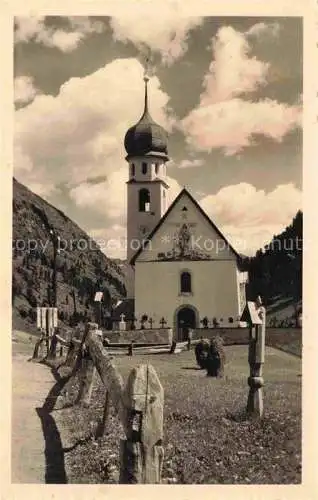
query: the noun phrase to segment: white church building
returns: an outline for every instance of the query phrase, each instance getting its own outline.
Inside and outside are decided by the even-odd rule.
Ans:
[[[130,313],[134,315],[138,323],[143,315],[151,318],[154,329],[160,327],[160,321],[165,320],[165,326],[173,328],[177,339],[181,339],[185,328],[200,328],[204,322],[211,326],[216,322],[221,326],[237,326],[245,305],[245,286],[247,279],[247,274],[240,271],[240,257],[186,188],[182,190],[169,207],[168,200],[167,164],[168,159],[167,136],[166,131],[151,118],[148,108],[148,79],[145,75],[145,96],[144,111],[138,123],[128,130],[125,137],[126,160],[129,166],[129,179],[127,183],[127,257],[130,277],[127,293],[127,301],[133,309]]]

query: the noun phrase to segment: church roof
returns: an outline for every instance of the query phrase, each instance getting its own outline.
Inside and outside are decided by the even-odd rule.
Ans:
[[[186,188],[183,188],[168,209],[158,223],[151,232],[148,237],[147,241],[151,240],[157,231],[162,225],[175,206],[183,195],[187,195],[194,204],[199,211],[204,217],[210,225],[216,232],[219,236],[219,237],[225,241],[229,249],[233,252],[236,257],[238,261],[241,261],[241,256],[230,244],[226,238],[208,216],[199,204]],[[130,261],[130,264],[133,265],[141,253],[148,247],[148,243],[146,242],[133,256]]]
[[[167,140],[167,133],[163,128],[152,119],[148,109],[148,99],[147,88],[148,78],[144,77],[145,85],[145,98],[144,111],[142,116],[136,125],[132,126],[126,133],[124,143],[127,154],[127,158],[135,156],[160,156],[167,160],[168,159]]]

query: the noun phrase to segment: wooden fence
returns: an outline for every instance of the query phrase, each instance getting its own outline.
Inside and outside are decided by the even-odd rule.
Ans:
[[[64,365],[69,367],[71,371],[70,378],[63,390],[65,394],[73,383],[73,378],[79,370],[80,381],[79,390],[74,402],[89,406],[91,398],[94,380],[97,371],[105,388],[105,402],[102,425],[98,432],[103,433],[106,426],[110,403],[112,404],[124,430],[126,438],[120,442],[120,475],[119,482],[123,484],[143,483],[156,484],[161,483],[161,478],[164,450],[162,446],[163,432],[163,415],[164,391],[157,375],[152,365],[144,364],[132,369],[125,386],[121,376],[103,345],[101,337],[98,333],[98,324],[88,323],[82,339],[72,339]],[[57,341],[62,345],[70,344],[57,334]],[[56,410],[63,401],[62,394],[56,404]]]
[[[49,351],[54,357],[57,345],[68,347],[68,352],[63,366],[70,369],[69,379],[62,389],[65,395],[73,385],[74,377],[79,371],[80,385],[74,402],[89,406],[91,400],[94,378],[98,372],[105,389],[105,400],[102,423],[99,431],[102,435],[106,427],[110,404],[112,404],[125,432],[125,439],[119,443],[120,453],[120,472],[119,483],[124,484],[156,484],[161,483],[164,450],[162,445],[163,439],[163,416],[164,392],[159,379],[152,365],[142,364],[131,370],[126,386],[121,375],[116,368],[108,351],[103,345],[102,337],[96,323],[88,323],[82,336],[77,333],[69,343],[56,333],[54,337],[54,346]],[[249,301],[244,311],[249,323],[249,351],[248,360],[250,367],[250,375],[248,379],[249,392],[246,412],[248,416],[257,417],[263,417],[263,389],[264,381],[262,375],[265,350],[265,308]],[[55,403],[55,409],[60,409],[64,406],[62,393]],[[169,352],[174,353],[178,343],[173,342]],[[132,354],[132,345],[128,345],[128,353]],[[188,343],[184,342],[182,348]],[[200,341],[194,340],[194,344]],[[35,347],[36,352],[39,346]]]

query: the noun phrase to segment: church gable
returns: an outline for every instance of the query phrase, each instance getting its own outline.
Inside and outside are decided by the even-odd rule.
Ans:
[[[217,228],[207,216],[202,209],[186,189],[184,189],[175,200],[157,226],[149,237],[149,243],[144,242],[141,248],[134,257],[132,262],[136,261],[140,262],[145,261],[179,261],[202,260],[236,260],[238,256],[237,254]]]

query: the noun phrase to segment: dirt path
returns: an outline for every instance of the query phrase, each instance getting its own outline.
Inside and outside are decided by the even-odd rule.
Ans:
[[[47,444],[45,435],[46,433],[43,416],[37,409],[42,408],[47,396],[55,382],[52,374],[49,368],[38,363],[28,362],[30,355],[25,353],[14,353],[12,360],[12,477],[12,483],[43,483],[47,482]]]

